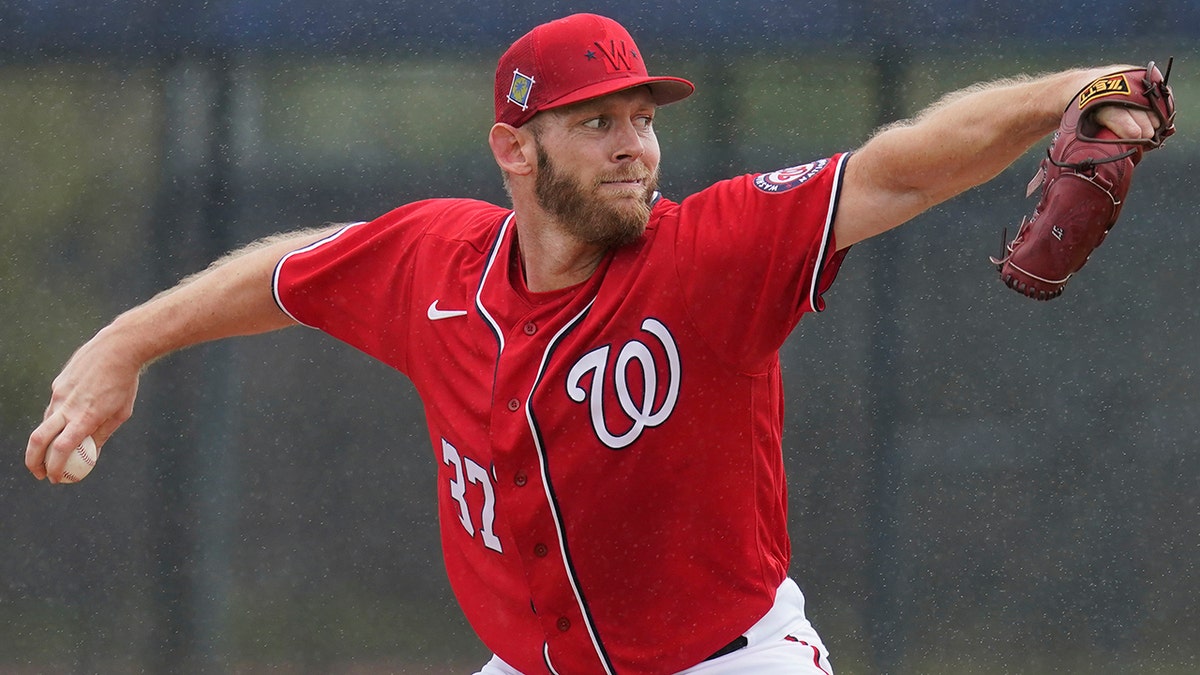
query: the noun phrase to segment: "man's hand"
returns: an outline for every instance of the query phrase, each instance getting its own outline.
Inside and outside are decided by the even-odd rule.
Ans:
[[[1036,77],[1019,77],[974,86],[946,96],[912,119],[884,127],[848,161],[834,226],[837,247],[844,248],[893,228],[929,208],[996,176],[1024,153],[1058,127],[1066,107],[1080,89],[1110,73],[1130,69],[1126,66],[1106,66],[1097,68],[1069,70]],[[1115,104],[1098,106],[1096,121],[1121,138],[1151,145],[1169,134],[1158,117],[1150,112]]]
[[[268,237],[230,254],[166,292],[122,314],[76,352],[53,383],[51,399],[40,425],[31,433],[25,453],[25,465],[36,478],[60,482],[68,455],[90,434],[99,447],[132,415],[141,369],[162,356],[199,343],[235,336],[254,334],[294,325],[294,321],[275,304],[271,282],[275,265],[285,254],[313,243],[342,228],[336,225]]]
[[[42,422],[31,434],[26,448],[25,461],[27,467],[38,480],[48,478],[53,483],[60,482],[69,454],[90,434],[98,446],[102,446],[117,428],[132,415],[142,363],[135,357],[122,339],[119,327],[111,326],[98,334],[75,353],[52,384],[52,394]]]
[[[1114,105],[1100,107],[1096,114],[1096,120],[1100,125],[1109,129],[1120,138],[1125,140],[1142,139],[1150,139],[1154,137],[1159,121],[1147,111]]]
[[[1152,62],[1144,68],[1129,68],[1102,74],[1082,86],[1066,106],[1046,156],[1028,189],[1029,196],[1041,188],[1042,194],[1036,207],[1023,221],[1014,239],[1007,243],[1002,258],[991,258],[1004,284],[1030,298],[1047,301],[1059,296],[1068,280],[1087,262],[1119,217],[1136,168],[1146,152],[1161,146],[1174,131],[1175,106],[1169,85],[1170,61],[1164,75]]]

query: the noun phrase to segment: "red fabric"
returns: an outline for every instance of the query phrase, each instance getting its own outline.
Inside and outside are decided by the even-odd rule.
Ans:
[[[495,121],[519,127],[539,112],[641,85],[650,85],[656,104],[663,105],[685,98],[695,91],[692,83],[679,77],[649,77],[643,55],[625,28],[612,19],[594,14],[576,14],[540,25],[516,41],[498,61],[494,89]]]
[[[440,521],[447,571],[463,610],[486,646],[523,673],[547,673],[546,655],[559,673],[670,673],[697,664],[749,627],[771,607],[775,590],[786,576],[790,554],[781,445],[783,401],[777,351],[803,313],[812,309],[840,266],[829,226],[842,163],[837,159],[811,167],[802,182],[781,173],[783,189],[764,191],[764,176],[746,176],[715,185],[677,204],[660,198],[644,239],[610,254],[587,282],[566,291],[538,296],[522,289],[509,210],[469,200],[439,200],[412,204],[281,260],[275,286],[282,307],[298,320],[330,333],[408,374],[421,394],[439,472]],[[433,303],[439,312],[467,310],[466,314],[429,319]]]

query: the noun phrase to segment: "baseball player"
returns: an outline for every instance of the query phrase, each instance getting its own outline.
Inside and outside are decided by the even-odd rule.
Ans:
[[[36,477],[60,480],[67,453],[89,434],[102,444],[131,413],[140,370],[159,356],[202,341],[301,324],[327,332],[401,371],[414,382],[424,403],[437,476],[444,562],[461,608],[493,656],[480,675],[730,673],[831,673],[828,651],[805,616],[803,594],[788,574],[790,557],[781,444],[783,405],[778,349],[803,314],[819,310],[849,247],[991,177],[1054,128],[1068,97],[1105,68],[986,85],[947,99],[913,121],[882,131],[857,151],[724,181],[676,202],[656,191],[660,155],[653,122],[657,107],[684,99],[694,91],[686,79],[648,76],[643,53],[620,24],[586,13],[543,24],[521,38],[500,58],[495,79],[495,122],[487,139],[512,199],[512,209],[468,199],[438,199],[406,204],[370,222],[276,237],[250,246],[114,320],[76,353],[56,380],[44,420],[30,436],[25,464]],[[1152,135],[1150,120],[1136,111],[1113,110],[1102,119],[1125,138]]]

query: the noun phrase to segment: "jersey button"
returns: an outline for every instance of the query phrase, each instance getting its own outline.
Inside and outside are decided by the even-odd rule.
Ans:
[[[515,412],[519,410],[520,406],[520,402],[517,398],[513,398],[508,401],[507,406],[510,411]]]
[[[535,545],[534,550],[535,556],[540,557],[545,557],[548,553],[548,547],[544,544],[540,543]]]
[[[526,473],[522,471],[517,473],[514,478],[514,484],[519,487],[522,487],[526,485],[528,481],[528,478]]]
[[[560,617],[557,622],[557,627],[561,632],[565,632],[569,630],[571,626],[570,620],[566,617]]]
[[[523,328],[525,334],[529,336],[534,335],[537,331],[537,327],[535,323],[531,322],[527,322]]]

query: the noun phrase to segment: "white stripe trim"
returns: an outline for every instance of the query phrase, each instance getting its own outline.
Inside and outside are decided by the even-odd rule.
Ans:
[[[834,184],[831,191],[824,230],[822,235],[820,252],[817,258],[816,266],[811,276],[811,282],[809,294],[809,303],[814,311],[818,311],[820,296],[820,285],[821,273],[828,258],[830,240],[833,234],[833,224],[839,199],[844,168],[851,153],[846,153],[839,158],[835,168]]]
[[[352,223],[330,235],[308,245],[285,254],[277,263],[272,274],[272,292],[275,303],[287,316],[297,323],[310,328],[314,327],[299,320],[284,306],[279,290],[279,284],[281,269],[286,261],[295,255],[313,250],[340,237],[340,236],[354,227],[364,224],[368,221]]]
[[[560,555],[577,604],[579,608],[598,659],[608,675],[613,675],[601,646],[570,565],[566,546],[564,526],[552,495],[547,468],[545,451],[531,410],[533,395],[543,378],[551,352],[565,333],[569,331],[589,310],[595,300],[594,296],[579,313],[559,329],[550,340],[542,356],[534,382],[525,402],[526,419],[536,448],[545,496],[554,520]],[[476,307],[491,327],[499,342],[499,354],[503,352],[505,344],[502,328],[482,303],[482,294],[503,244],[506,233],[514,218],[515,212],[506,218],[496,239],[482,275],[475,298]],[[550,660],[548,643],[544,648],[544,656],[548,669],[556,675]]]
[[[551,661],[549,653],[549,647],[548,643],[544,643],[543,654],[545,663],[551,675],[560,675],[559,671],[554,667]]]
[[[498,323],[488,311],[482,302],[482,292],[500,250],[503,246],[504,237],[515,215],[514,211],[505,218],[500,231],[495,240],[476,292],[475,303],[477,308],[491,326],[499,343],[499,349],[498,354],[502,354],[505,346],[503,333]]]
[[[551,491],[549,476],[546,471],[546,454],[532,414],[532,403],[533,395],[543,378],[551,352],[565,333],[572,329],[590,309],[596,300],[594,296],[581,311],[556,332],[549,342],[544,352],[531,390],[525,402],[526,416],[539,458],[539,467],[542,477],[542,482],[548,505],[555,522],[560,555],[577,604],[583,617],[592,644],[600,663],[608,675],[613,675],[608,665],[608,661],[599,641],[570,563],[566,547],[565,528]],[[549,653],[547,644],[546,659],[549,665]]]

